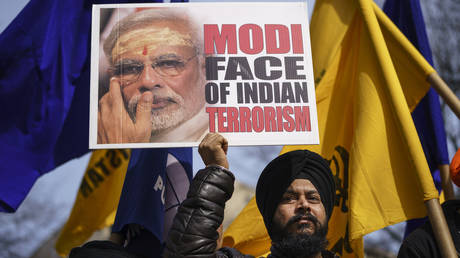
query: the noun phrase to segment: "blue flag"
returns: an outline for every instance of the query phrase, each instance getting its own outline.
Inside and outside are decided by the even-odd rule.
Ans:
[[[87,2],[68,0],[64,1],[54,0],[32,0],[0,36],[0,116],[2,120],[0,124],[0,183],[0,211],[12,212],[17,209],[38,177],[70,159],[80,156],[88,151],[89,78],[89,59],[91,6]],[[74,95],[79,97],[73,101]]]
[[[0,36],[0,207],[0,211],[14,212],[23,200],[38,177],[73,158],[78,157],[88,152],[90,63],[90,36],[92,4],[140,2],[161,2],[163,1],[129,0],[31,0],[21,12]]]
[[[132,150],[131,157],[121,195],[114,224],[112,230],[114,232],[119,232],[123,231],[124,227],[129,224],[136,224],[141,226],[151,233],[152,237],[146,241],[140,243],[135,243],[133,247],[127,246],[127,249],[142,255],[149,257],[160,253],[173,219],[181,202],[185,199],[193,175],[192,170],[192,148],[172,148],[170,149],[138,149]]]
[[[441,181],[438,166],[442,164],[449,164],[444,124],[438,94],[431,88],[412,113],[413,120],[416,128],[431,172],[437,189],[441,190]],[[387,0],[384,5],[383,10],[387,15],[420,52],[431,65],[433,66],[432,55],[426,31],[421,8],[419,0]],[[407,223],[405,236],[421,224],[423,220],[412,220]]]

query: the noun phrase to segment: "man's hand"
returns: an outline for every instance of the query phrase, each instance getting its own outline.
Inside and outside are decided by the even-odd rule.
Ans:
[[[228,161],[226,155],[228,148],[228,141],[221,135],[217,133],[208,133],[201,142],[199,146],[198,151],[205,165],[219,165],[224,167],[228,169],[229,167]]]
[[[136,123],[133,122],[125,108],[118,79],[112,78],[110,82],[110,90],[99,100],[98,121],[98,144],[111,143],[122,143],[145,142],[149,142],[151,134],[151,130],[152,126],[151,121],[151,110],[153,99],[152,93],[148,91],[143,93],[142,94],[137,106],[136,113]]]
[[[126,238],[126,240],[124,246],[125,247],[130,244],[132,240],[140,235],[143,228],[141,225],[132,223],[127,225]]]

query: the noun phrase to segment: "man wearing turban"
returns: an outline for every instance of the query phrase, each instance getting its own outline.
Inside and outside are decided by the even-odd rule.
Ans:
[[[259,178],[256,189],[256,202],[272,241],[270,258],[285,257],[335,257],[333,253],[326,250],[327,242],[326,238],[328,221],[331,215],[334,203],[335,193],[335,182],[327,161],[317,154],[307,150],[298,150],[283,154],[269,163],[263,171]],[[228,145],[227,140],[219,134],[209,133],[200,143],[199,152],[206,167],[198,172],[192,182],[186,200],[182,203],[174,220],[165,249],[164,257],[249,257],[232,248],[217,248],[217,241],[219,237],[217,231],[223,220],[225,202],[232,196],[234,177],[230,170],[226,156]]]

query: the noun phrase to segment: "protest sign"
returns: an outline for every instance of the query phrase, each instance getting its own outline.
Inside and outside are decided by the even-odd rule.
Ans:
[[[315,94],[308,25],[308,15],[306,2],[288,3],[243,3],[129,4],[94,5],[93,12],[90,134],[90,148],[178,147],[197,146],[207,132],[216,132],[225,136],[231,145],[274,145],[319,144]]]

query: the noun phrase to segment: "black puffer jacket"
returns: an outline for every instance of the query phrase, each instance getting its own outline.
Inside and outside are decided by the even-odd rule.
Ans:
[[[191,184],[187,195],[187,199],[182,203],[174,219],[169,235],[164,253],[164,257],[174,258],[187,257],[201,258],[216,257],[216,250],[218,235],[217,230],[223,221],[225,204],[232,196],[234,189],[234,176],[230,171],[224,168],[216,166],[209,166],[204,169],[200,170],[195,176]]]

